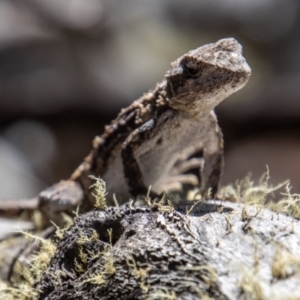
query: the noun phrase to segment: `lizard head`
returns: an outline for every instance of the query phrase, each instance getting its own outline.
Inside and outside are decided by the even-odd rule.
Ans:
[[[191,51],[179,58],[171,64],[171,68],[165,76],[167,83],[167,94],[169,101],[169,105],[174,109],[196,114],[205,112],[211,110],[223,100],[236,91],[242,88],[247,82],[251,74],[251,70],[242,53],[242,46],[233,38],[226,38],[214,43],[206,45]]]

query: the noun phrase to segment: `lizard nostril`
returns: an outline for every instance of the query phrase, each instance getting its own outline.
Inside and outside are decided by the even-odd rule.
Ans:
[[[161,145],[163,143],[163,139],[161,136],[156,142],[157,145]]]

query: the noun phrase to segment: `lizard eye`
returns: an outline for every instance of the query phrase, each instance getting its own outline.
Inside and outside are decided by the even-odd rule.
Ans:
[[[188,76],[193,78],[199,76],[201,69],[187,66],[185,66],[185,71]]]

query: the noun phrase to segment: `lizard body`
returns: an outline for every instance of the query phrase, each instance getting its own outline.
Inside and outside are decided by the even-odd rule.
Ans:
[[[223,166],[223,137],[213,110],[217,105],[231,94],[240,89],[246,84],[251,74],[251,70],[242,54],[242,47],[234,38],[226,38],[212,44],[208,44],[187,53],[174,61],[162,81],[151,91],[147,93],[120,112],[116,119],[109,124],[102,135],[94,139],[92,151],[75,171],[67,181],[62,181],[39,194],[37,204],[38,208],[51,219],[61,211],[71,211],[81,203],[84,211],[93,207],[93,197],[89,188],[93,183],[89,175],[99,176],[106,181],[107,190],[111,197],[114,192],[120,204],[128,201],[130,195],[135,196],[146,193],[150,184],[153,194],[160,194],[165,191],[182,191],[185,186],[197,186],[201,188],[201,193],[206,194],[209,188],[213,197],[217,191]]]

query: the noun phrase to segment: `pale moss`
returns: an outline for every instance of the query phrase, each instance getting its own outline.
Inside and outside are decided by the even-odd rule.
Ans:
[[[131,257],[127,259],[126,260],[127,265],[131,268],[133,276],[137,279],[140,279],[144,277],[147,277],[149,272],[151,269],[150,267],[144,268],[139,268],[136,263],[135,259],[132,257]]]
[[[76,242],[78,245],[82,245],[86,244],[86,243],[91,241],[95,241],[99,240],[99,236],[96,230],[92,228],[89,229],[89,233],[91,232],[90,236],[88,236],[84,230],[80,229],[79,236],[79,237]]]
[[[271,202],[267,204],[267,207],[272,210],[279,213],[283,213],[291,216],[297,219],[300,219],[300,194],[291,194],[291,188],[289,184],[289,182],[285,187],[286,192],[281,194],[285,197],[278,202]]]
[[[109,238],[109,243],[111,247],[112,245],[112,234],[113,230],[114,229],[111,228],[107,229],[107,230]]]
[[[137,280],[141,289],[144,293],[148,293],[150,286],[145,280],[148,275],[148,274],[151,269],[151,267],[149,266],[145,268],[138,267],[136,262],[134,258],[132,257],[128,257],[130,258],[126,259],[126,262],[129,268],[130,268],[133,275]]]
[[[177,298],[176,293],[173,291],[167,290],[166,288],[162,288],[160,289],[150,293],[147,297],[146,299],[149,300],[176,300]]]
[[[251,178],[252,176],[250,172],[245,178],[236,181],[234,185],[230,184],[221,188],[218,194],[218,199],[225,200],[229,200],[234,202],[250,204],[253,205],[264,206],[268,200],[268,196],[272,196],[274,191],[278,190],[281,188],[286,186],[289,182],[288,180],[273,187],[273,186],[269,185],[269,181],[270,177],[268,167],[267,170],[261,177],[257,185]]]
[[[0,282],[0,291],[1,299],[11,299],[22,300],[37,299],[39,293],[32,287],[34,282],[40,278],[46,271],[48,267],[50,261],[56,250],[56,246],[49,240],[43,239],[37,236],[35,236],[27,232],[18,231],[28,237],[34,239],[41,244],[39,251],[35,257],[33,257],[32,262],[26,266],[20,269],[20,274],[22,272],[23,280],[13,285],[10,283]],[[56,279],[54,277],[54,282]]]
[[[196,266],[180,266],[176,268],[179,270],[180,270],[192,272],[206,271],[207,275],[204,273],[199,273],[199,275],[202,279],[207,285],[211,286],[216,282],[217,278],[217,274],[213,267],[210,265],[203,265],[199,266],[195,265]]]
[[[198,299],[209,300],[214,300],[214,298],[212,298],[204,291],[199,287],[199,284],[194,281],[194,278],[189,278],[188,276],[183,279],[182,279],[178,285],[178,288],[186,289],[191,290],[198,295]]]
[[[61,228],[52,221],[50,221],[56,229],[55,235],[60,239],[63,239],[65,233],[74,223],[74,219],[67,214],[65,213],[61,213],[62,218],[63,220],[64,226],[65,227]]]
[[[85,251],[84,247],[80,246],[79,247],[79,257],[81,261],[84,265],[85,267],[88,263],[89,260],[90,262],[90,260],[86,252]]]
[[[260,280],[261,280],[257,275],[255,268],[251,269],[242,268],[242,279],[240,283],[240,288],[242,292],[247,300],[267,300],[262,286]]]
[[[41,211],[37,210],[34,210],[33,214],[32,215],[32,220],[34,224],[36,229],[39,231],[41,231],[44,227],[45,223],[44,225],[44,217]]]
[[[271,186],[269,183],[270,176],[269,175],[269,170],[268,168],[260,180],[257,184],[251,179],[251,175],[247,175],[243,180],[236,181],[235,186],[229,185],[222,187],[219,192],[217,198],[221,200],[227,200],[235,202],[253,205],[259,208],[267,208],[278,213],[282,213],[293,217],[300,220],[300,194],[291,194],[291,187],[289,181],[287,180],[275,186]],[[278,200],[274,199],[274,192],[283,188],[286,192],[281,192],[282,198]],[[246,217],[244,210],[244,217]]]
[[[151,187],[151,185],[148,190],[148,192],[145,198],[145,201],[146,203],[149,207],[157,209],[160,212],[170,212],[174,211],[174,205],[172,204],[173,200],[167,199],[166,193],[165,195],[164,193],[160,199],[151,199],[150,195]],[[170,194],[169,197],[171,197]]]
[[[89,283],[95,285],[100,285],[105,283],[106,282],[105,277],[102,272],[99,271],[97,272],[92,276],[82,281],[80,284],[81,285],[85,283]]]
[[[115,207],[117,207],[118,209],[119,205],[119,204],[115,194],[113,194],[113,201],[115,205]]]
[[[37,255],[35,256],[33,264],[31,266],[30,271],[32,275],[35,279],[39,279],[44,273],[47,269],[51,259],[53,256],[56,250],[56,245],[55,245],[49,240],[43,240],[42,243],[41,247]]]
[[[18,287],[13,287],[8,283],[1,281],[0,282],[0,293],[1,299],[10,300],[29,300],[36,299],[37,297],[37,292],[27,283],[20,283],[16,286]]]
[[[100,209],[104,210],[107,208],[106,197],[107,194],[106,189],[106,185],[105,181],[92,175],[88,176],[96,182],[88,188],[93,189],[94,189],[94,193],[92,193],[95,199],[95,207]]]
[[[104,261],[103,267],[104,271],[103,272],[104,274],[109,276],[113,274],[115,274],[116,270],[114,265],[114,261],[113,252],[112,254],[111,249],[108,249],[111,251],[108,251],[104,252],[102,257]]]
[[[280,279],[284,279],[289,277],[295,275],[295,274],[300,275],[300,256],[298,256],[294,255],[278,246],[276,249],[271,267],[272,274],[274,278]]]
[[[79,216],[79,212],[80,206],[79,204],[76,208],[76,211],[72,211],[72,212],[76,218],[77,217]]]
[[[98,285],[103,284],[106,282],[106,278],[111,275],[115,274],[116,270],[114,264],[114,259],[113,255],[111,251],[111,247],[108,247],[105,251],[96,253],[94,252],[89,252],[89,259],[93,259],[96,257],[101,257],[102,261],[102,264],[98,266],[98,271],[97,272],[86,279],[80,282],[78,285],[83,285],[81,284],[88,283]],[[76,265],[80,271],[82,270],[82,266],[75,261],[75,267],[76,269]]]
[[[74,262],[75,270],[77,273],[84,273],[86,270],[82,264],[77,261],[77,259],[76,257]]]
[[[111,253],[112,245],[112,228],[108,229],[109,241],[110,244],[105,247],[104,251],[90,250],[86,247],[86,243],[87,244],[94,241],[95,242],[99,240],[98,234],[95,229],[90,229],[89,235],[81,229],[79,236],[76,242],[79,247],[78,248],[79,252],[78,257],[80,259],[80,263],[76,258],[74,263],[76,272],[81,273],[85,272],[89,262],[99,258],[103,259],[104,263],[102,266],[103,270],[102,269],[101,273],[104,277],[108,274],[112,274],[115,272],[114,263],[113,257]],[[99,282],[100,278],[98,272],[96,276],[98,277],[97,281]],[[87,282],[95,282],[92,280],[88,280]]]
[[[192,212],[196,205],[200,204],[198,203],[202,203],[205,201],[203,200],[200,200],[196,201],[193,205],[192,204],[190,208],[186,210],[186,214],[187,216]]]
[[[29,267],[30,274],[31,278],[38,279],[46,270],[50,261],[56,250],[56,245],[50,240],[39,237],[27,232],[22,231],[18,231],[23,234],[27,237],[29,237],[35,240],[36,241],[41,243],[41,245],[40,249],[37,254],[33,259],[33,262]]]

